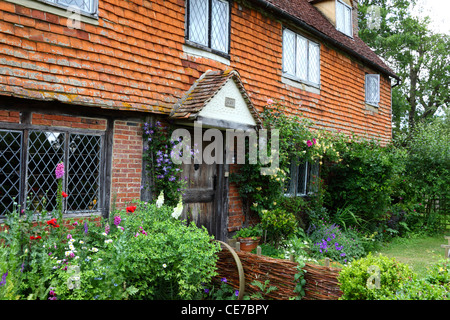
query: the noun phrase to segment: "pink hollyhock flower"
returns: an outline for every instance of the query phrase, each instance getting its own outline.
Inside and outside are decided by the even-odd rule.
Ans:
[[[314,143],[309,140],[307,140],[307,146],[310,147],[313,145],[313,144]]]

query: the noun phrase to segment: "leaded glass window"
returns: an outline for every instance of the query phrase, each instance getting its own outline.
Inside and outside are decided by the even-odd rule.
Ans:
[[[288,29],[284,29],[283,34],[283,73],[300,80],[314,84],[320,84],[320,49],[319,44],[299,35]]]
[[[380,75],[378,74],[367,74],[365,78],[365,97],[366,103],[377,107],[380,101]]]
[[[0,129],[0,178],[2,182],[0,186],[0,216],[12,212],[14,202],[29,210],[37,213],[45,211],[50,212],[56,208],[58,180],[55,175],[55,170],[58,163],[64,163],[65,174],[62,179],[63,189],[68,195],[63,202],[64,213],[90,213],[102,211],[102,199],[100,188],[102,181],[104,135],[98,134],[65,131],[21,130],[8,130]]]
[[[228,53],[229,49],[229,34],[230,12],[229,2],[222,0],[189,0],[188,5],[188,19],[187,36],[188,40],[200,45],[204,46],[223,53]]]
[[[80,13],[82,13],[90,15],[97,15],[98,11],[98,0],[41,0],[39,1],[51,4],[52,4],[56,6],[65,8],[73,12]]]
[[[349,36],[353,36],[352,21],[352,9],[350,6],[339,0],[336,0],[336,29]]]
[[[22,160],[22,131],[16,131],[0,130],[0,210],[0,217],[3,212],[12,212],[14,202],[19,203],[20,199],[20,177],[22,173],[22,168],[21,164]]]

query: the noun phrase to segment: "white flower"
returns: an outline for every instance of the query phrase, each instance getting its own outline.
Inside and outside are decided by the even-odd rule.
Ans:
[[[168,266],[165,264],[162,265],[164,269],[165,268]]]
[[[98,249],[94,247],[90,250],[93,252],[98,252]]]
[[[109,240],[105,240],[105,243],[111,243],[114,241],[111,239],[107,239]]]
[[[162,190],[160,193],[160,194],[157,199],[156,203],[156,207],[159,208],[164,204],[164,194]]]
[[[181,214],[183,209],[183,205],[180,197],[180,200],[177,205],[174,209],[173,214],[172,212],[172,217],[175,217],[173,218],[178,219]]]
[[[107,233],[105,232],[102,233],[103,236],[107,236]]]

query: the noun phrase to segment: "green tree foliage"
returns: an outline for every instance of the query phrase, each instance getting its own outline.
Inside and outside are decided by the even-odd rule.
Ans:
[[[401,83],[393,88],[392,99],[393,118],[394,126],[397,131],[404,125],[409,129],[413,129],[418,121],[428,121],[447,108],[450,102],[450,57],[449,53],[450,45],[449,36],[444,34],[435,34],[429,29],[430,17],[418,18],[411,13],[417,1],[401,0],[361,0],[359,7],[359,36],[381,56],[401,79]]]

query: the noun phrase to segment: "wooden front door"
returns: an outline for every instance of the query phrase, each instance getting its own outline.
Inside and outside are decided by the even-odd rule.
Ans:
[[[226,240],[227,230],[226,230],[228,186],[227,179],[225,175],[226,164],[207,164],[203,162],[200,164],[183,164],[182,169],[183,169],[182,176],[187,180],[186,187],[183,198],[184,202],[182,217],[190,223],[192,221],[199,227],[204,226],[208,231],[212,235],[218,240]],[[203,149],[204,149],[209,142],[203,142]]]

